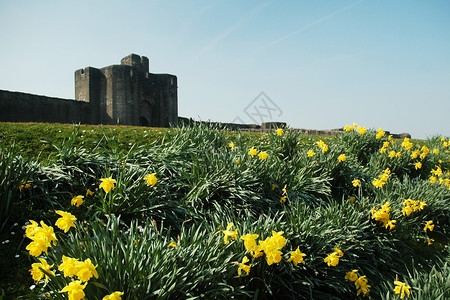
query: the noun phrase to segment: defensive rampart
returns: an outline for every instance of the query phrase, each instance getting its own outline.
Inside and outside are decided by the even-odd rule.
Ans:
[[[157,74],[149,73],[149,61],[147,57],[131,54],[121,60],[121,65],[113,65],[101,68],[88,67],[75,71],[75,100],[64,99],[0,90],[0,122],[35,122],[122,125],[165,127],[177,124],[178,120],[177,77],[170,74]]]
[[[59,123],[72,123],[95,124],[89,117],[89,103],[66,99],[57,98],[10,91],[0,90],[0,121],[5,122],[36,122]]]

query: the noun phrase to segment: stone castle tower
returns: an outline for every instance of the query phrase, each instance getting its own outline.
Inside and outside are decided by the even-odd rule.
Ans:
[[[89,67],[75,71],[75,100],[89,103],[89,110],[86,117],[87,123],[98,124],[112,124],[159,127],[168,127],[172,124],[176,124],[178,120],[177,99],[177,77],[169,74],[155,74],[149,73],[149,61],[147,57],[131,54],[121,60],[121,65],[114,65],[106,67],[100,69]]]

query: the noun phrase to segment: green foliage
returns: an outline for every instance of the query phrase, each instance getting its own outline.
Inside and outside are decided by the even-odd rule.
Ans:
[[[35,165],[31,162],[26,161],[22,156],[18,155],[15,145],[13,144],[8,148],[0,148],[0,232],[2,232],[12,214],[16,204],[20,201],[22,194],[26,193],[33,183],[31,179],[31,175],[35,169]]]
[[[411,285],[411,298],[448,298],[448,265],[443,262],[449,259],[450,181],[449,148],[439,136],[407,149],[403,140],[390,142],[387,137],[376,138],[376,132],[344,132],[334,138],[306,137],[284,127],[283,133],[252,134],[226,131],[212,125],[202,124],[158,131],[146,128],[94,127],[41,125],[55,137],[40,137],[52,142],[40,143],[37,153],[3,147],[1,170],[6,175],[0,186],[3,194],[11,193],[16,204],[1,210],[3,219],[13,207],[20,205],[24,208],[17,217],[22,225],[28,219],[55,224],[56,216],[53,210],[65,210],[77,217],[76,226],[66,234],[54,226],[59,243],[49,249],[46,258],[57,273],[46,284],[42,279],[34,292],[37,296],[50,291],[55,299],[65,297],[59,291],[72,280],[58,271],[63,255],[83,261],[89,258],[97,267],[99,277],[90,279],[85,290],[87,298],[98,299],[115,291],[123,291],[126,299],[219,298],[287,299],[357,299],[357,290],[354,283],[345,279],[346,273],[356,269],[359,276],[367,276],[370,287],[369,297],[387,299],[393,296],[393,282],[397,277]],[[276,233],[284,238],[280,251],[279,261],[269,264],[272,248],[262,248],[262,257],[255,257],[248,251],[241,237],[246,234],[258,234],[257,245],[262,246]],[[396,226],[390,229],[373,217],[373,213],[389,202],[390,210],[387,214]],[[422,209],[407,214],[403,211],[406,199],[426,203]],[[336,266],[328,266],[324,259],[337,248],[344,253]],[[112,191],[106,192],[99,186],[101,178],[111,178],[117,181]],[[304,262],[295,266],[289,259],[297,247],[305,254]],[[250,271],[239,276],[238,271],[245,256],[249,259]],[[84,196],[81,207],[70,206],[71,199],[78,195]],[[154,173],[157,179],[156,185],[147,185],[144,176]],[[375,187],[372,181],[387,173],[390,169],[381,186]],[[19,186],[28,180],[33,181],[29,188],[20,192]],[[434,230],[424,231],[424,225],[433,220]],[[11,133],[12,124],[0,132],[5,137]],[[25,154],[36,161],[30,164],[20,154]],[[224,237],[230,223],[231,227],[227,244]],[[354,186],[353,179],[359,179],[362,186]],[[327,144],[326,151],[322,151],[320,140]],[[17,247],[25,250],[28,239]],[[436,177],[436,183],[429,182],[430,174]],[[250,148],[256,149],[256,156],[249,155]],[[416,149],[421,153],[415,158],[411,155]],[[2,141],[10,144],[13,135]],[[396,153],[395,157],[388,156],[391,151]],[[309,150],[315,151],[313,156],[308,155]],[[266,152],[267,158],[257,155]],[[387,143],[386,152],[380,151]],[[88,189],[95,194],[86,195]],[[28,135],[21,130],[20,136]],[[22,140],[15,145],[24,145]]]

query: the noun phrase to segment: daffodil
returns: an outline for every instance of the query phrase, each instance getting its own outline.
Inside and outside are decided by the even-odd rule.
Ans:
[[[245,264],[249,262],[249,259],[245,256],[244,256],[242,261],[243,262],[239,263],[238,274],[240,276],[242,272],[242,269],[248,276],[250,271],[251,265],[252,264],[248,265]]]
[[[45,240],[50,242],[54,244],[52,245],[56,245],[57,243],[57,239],[52,226],[49,226],[44,223],[46,222],[40,221],[40,225],[41,225],[40,229],[36,232],[35,233],[35,239]]]
[[[94,192],[89,189],[87,189],[86,194],[86,196],[90,196],[94,195]]]
[[[345,125],[344,130],[348,132],[349,131],[353,131],[354,129],[351,125],[350,127],[347,123],[347,125]]]
[[[417,170],[422,168],[422,163],[420,162],[416,162],[415,165],[415,169]]]
[[[362,135],[364,135],[367,131],[368,130],[364,127],[358,127],[357,130],[358,133]]]
[[[386,229],[389,227],[390,230],[394,228],[395,228],[396,224],[395,226],[396,220],[388,220],[385,226]]]
[[[67,212],[56,210],[55,213],[59,214],[61,217],[56,221],[55,225],[66,233],[72,227],[76,228],[76,226],[74,223],[77,219],[75,216]]]
[[[108,193],[112,190],[110,189],[114,189],[115,185],[118,182],[110,177],[108,178],[102,178],[100,179],[101,183],[100,182],[99,188],[104,188],[102,189],[106,192],[104,193]]]
[[[54,266],[53,265],[49,265],[45,259],[43,258],[39,258],[40,263],[33,263],[30,272],[33,278],[33,280],[37,281],[41,280],[44,276],[45,274],[45,278],[46,282],[49,278],[48,275],[44,273],[44,271],[47,273],[52,274],[50,275],[55,276],[54,272],[50,269]]]
[[[28,238],[32,239],[33,235],[34,237],[35,232],[39,230],[39,224],[35,221],[33,220],[29,220],[30,224],[26,226],[25,233]]]
[[[353,282],[355,282],[358,278],[358,273],[357,275],[358,270],[356,269],[352,270],[351,272],[347,272],[345,276],[345,279],[349,280]]]
[[[287,185],[286,183],[282,189],[282,195],[287,195]]]
[[[321,140],[320,139],[317,143],[318,147],[321,148],[322,152],[324,153],[328,151],[328,149],[329,149],[327,144]]]
[[[409,216],[412,212],[413,210],[411,206],[404,206],[406,207],[402,208],[402,213],[403,215],[407,215]]]
[[[360,289],[362,287],[367,287],[368,281],[366,277],[367,276],[361,276],[355,280],[355,285],[357,289]]]
[[[400,294],[400,298],[403,299],[405,296],[406,294],[409,298],[410,292],[411,287],[400,281],[394,281],[395,286],[396,285],[394,289],[395,294]]]
[[[27,245],[26,250],[28,250],[31,256],[37,257],[41,255],[43,251],[44,252],[47,253],[48,249],[51,245],[50,242],[42,240],[35,240],[37,241],[32,241],[31,243]]]
[[[412,159],[416,159],[418,156],[419,158],[420,152],[421,151],[417,149],[413,151],[410,156]]]
[[[122,299],[121,296],[124,295],[124,292],[123,292],[116,291],[111,294],[103,297],[102,300],[120,300]]]
[[[63,271],[64,277],[73,277],[79,270],[78,265],[79,267],[79,260],[63,255],[62,258],[62,262],[59,266],[58,269],[59,271]]]
[[[71,201],[71,205],[76,205],[76,207],[78,207],[83,204],[84,200],[83,201],[84,196],[80,195],[73,197]]]
[[[78,262],[76,265],[78,269],[78,271],[76,275],[80,280],[84,282],[89,281],[91,277],[93,277],[98,278],[98,274],[96,270],[96,269],[98,265],[93,265],[93,264],[90,259],[91,258],[89,258],[82,262]]]
[[[427,232],[427,230],[433,231],[434,227],[433,221],[431,219],[429,222],[428,220],[424,228],[424,231]]]
[[[255,147],[251,147],[248,152],[249,155],[253,157],[256,156],[258,151],[257,150]]]
[[[232,150],[236,150],[234,149],[235,147],[235,146],[234,142],[231,141],[228,145],[228,147]]]
[[[143,178],[146,182],[146,185],[149,186],[151,185],[154,186],[156,185],[157,181],[156,173],[152,173],[148,175],[147,175]]]
[[[411,143],[409,138],[405,137],[401,145],[401,148],[402,146],[405,150],[409,150],[414,147],[413,143]]]
[[[37,222],[30,220],[31,224],[26,227],[26,236],[33,241],[27,245],[26,250],[28,250],[31,255],[37,257],[43,252],[47,253],[48,247],[51,247],[51,242],[56,246],[57,240],[53,227],[46,225],[42,220],[40,223],[42,227],[38,226]]]
[[[335,252],[334,252],[330,254],[324,259],[325,264],[326,262],[328,266],[336,266],[338,265],[340,256]]]
[[[284,232],[282,231],[278,232],[272,231],[272,236],[267,238],[265,240],[259,241],[259,245],[260,249],[264,252],[267,264],[270,265],[275,264],[281,261],[283,252],[279,251],[285,246],[287,238],[283,237]]]
[[[67,292],[68,294],[68,299],[71,300],[79,300],[84,299],[85,295],[84,291],[83,291],[86,286],[87,282],[83,285],[81,281],[80,280],[76,280],[71,282],[62,289],[62,290],[58,292],[61,293]]]
[[[391,209],[390,203],[386,201],[378,211],[374,208],[372,209],[371,214],[372,214],[371,218],[381,222],[385,228],[393,229],[395,226],[396,221],[395,220],[391,220],[390,217],[389,213]]]
[[[222,231],[222,232],[224,235],[224,243],[227,244],[229,243],[228,239],[230,238],[237,239],[237,233],[238,229],[237,229],[233,231],[229,230],[235,225],[231,222],[227,225],[227,229]]]
[[[279,128],[275,130],[277,135],[281,136],[283,133],[283,129],[281,128]]]
[[[240,237],[244,242],[244,246],[247,251],[249,252],[253,252],[256,250],[257,246],[256,239],[257,239],[259,235],[257,234],[247,234]]]
[[[352,185],[355,187],[360,187],[361,185],[361,181],[359,179],[355,179],[352,181]]]
[[[169,247],[173,248],[177,248],[177,243],[173,241],[171,241],[168,246]]]
[[[19,186],[19,190],[27,189],[31,187],[31,185],[32,181],[26,181],[26,182]]]
[[[376,139],[381,139],[384,135],[385,137],[385,132],[380,128],[377,130]]]
[[[307,156],[309,157],[313,157],[315,154],[316,153],[312,150],[310,150],[307,152]]]
[[[377,178],[375,178],[372,182],[373,186],[375,186],[377,188],[382,188],[385,182]]]
[[[307,255],[303,253],[299,250],[299,247],[296,247],[298,248],[294,251],[291,251],[290,253],[290,257],[288,260],[288,262],[294,262],[292,263],[296,266],[299,264],[297,263],[301,263],[305,264],[304,258],[303,257]]]
[[[338,161],[341,162],[347,161],[346,160],[346,155],[344,154],[340,154],[338,157]]]
[[[268,153],[264,151],[261,151],[258,155],[259,158],[263,160],[266,160],[268,157]]]

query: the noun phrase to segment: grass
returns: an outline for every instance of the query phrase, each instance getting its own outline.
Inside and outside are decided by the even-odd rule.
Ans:
[[[376,138],[377,131],[369,130],[365,135],[352,130],[336,137],[303,136],[286,128],[282,134],[231,132],[207,125],[167,129],[135,127],[3,123],[0,129],[3,179],[1,183],[1,220],[4,225],[0,232],[2,252],[0,288],[6,299],[37,299],[47,294],[60,300],[68,293],[57,293],[80,275],[65,277],[60,269],[63,256],[75,258],[81,262],[89,259],[97,266],[98,278],[92,277],[84,290],[88,299],[100,299],[116,290],[124,292],[124,299],[222,298],[285,299],[356,299],[358,290],[370,299],[394,299],[394,281],[399,280],[411,286],[411,298],[448,298],[450,294],[448,283],[450,199],[450,158],[448,144],[439,137],[423,141],[413,141],[413,149],[405,149],[403,140],[391,142],[387,137]],[[40,279],[34,282],[29,273],[30,265],[38,260],[25,249],[31,240],[23,235],[28,219],[53,226],[58,243],[39,256],[53,266],[54,275],[48,272],[49,280]],[[78,219],[66,233],[54,225],[59,216],[57,210],[67,211]],[[345,279],[346,273],[356,269],[359,276],[367,276],[370,292],[356,288],[354,283]],[[406,198],[425,203],[422,208],[408,214],[402,213]],[[115,178],[114,189],[107,193],[99,186],[100,178]],[[296,266],[290,261],[291,253],[298,248],[306,257]],[[253,249],[240,238],[248,233],[257,235]],[[249,260],[249,274],[237,275],[245,256]],[[69,205],[75,195],[84,195],[84,203],[79,207]],[[323,259],[333,253],[338,253],[336,265],[328,266]],[[249,155],[250,147],[269,154],[267,159]],[[154,172],[158,183],[146,185],[143,177]],[[425,145],[431,150],[425,157],[412,158],[412,151],[426,152]],[[377,221],[370,216],[384,207],[390,207]],[[434,231],[423,231],[424,224],[432,219]],[[383,174],[382,187],[375,187],[372,182]],[[393,220],[396,227],[386,229],[382,223]],[[352,185],[353,179],[360,179],[361,187]],[[436,184],[429,181],[430,176],[437,176]],[[387,142],[386,153],[379,152]],[[422,168],[416,169],[416,162],[421,162]],[[399,154],[390,158],[391,150]],[[18,188],[29,181],[29,187]],[[344,153],[345,161],[337,160]],[[86,195],[88,188],[95,194]]]

